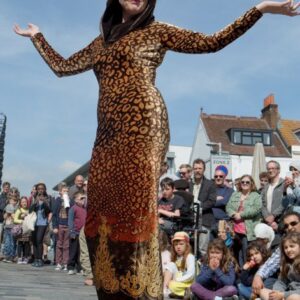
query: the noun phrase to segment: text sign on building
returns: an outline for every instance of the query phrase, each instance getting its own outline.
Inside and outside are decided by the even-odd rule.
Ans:
[[[213,178],[215,170],[218,166],[224,166],[227,170],[228,172],[227,179],[232,179],[232,166],[231,157],[228,155],[217,155],[213,154],[212,156],[211,154],[211,178]]]

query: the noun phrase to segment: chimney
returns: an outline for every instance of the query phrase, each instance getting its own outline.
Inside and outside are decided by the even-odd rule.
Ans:
[[[271,94],[265,98],[264,101],[264,108],[261,110],[262,114],[262,119],[266,120],[271,129],[276,130],[277,128],[278,121],[280,120],[280,116],[278,110],[278,106],[279,105],[275,104],[275,99],[273,94]]]

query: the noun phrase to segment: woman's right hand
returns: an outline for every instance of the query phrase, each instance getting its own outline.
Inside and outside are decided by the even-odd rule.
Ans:
[[[36,34],[40,32],[39,27],[31,23],[29,23],[27,28],[26,29],[22,29],[18,24],[14,25],[13,29],[16,34],[26,37],[32,37]]]

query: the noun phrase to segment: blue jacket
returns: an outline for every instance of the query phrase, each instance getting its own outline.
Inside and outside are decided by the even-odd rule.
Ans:
[[[228,215],[226,213],[226,205],[228,202],[231,196],[234,191],[232,188],[226,186],[222,186],[218,187],[217,185],[216,190],[216,195],[218,196],[222,196],[223,198],[223,200],[216,200],[216,202],[214,206],[214,208],[212,208],[214,216],[217,221],[220,220],[228,220],[230,219]]]
[[[63,200],[61,197],[57,197],[55,200],[53,207],[53,211],[52,222],[53,228],[57,228],[60,226],[58,225],[63,225],[68,226],[68,218],[66,219],[59,218],[59,215],[61,207]],[[74,205],[74,201],[70,201],[70,206]],[[69,207],[67,210],[67,216],[68,214]]]
[[[204,287],[210,290],[216,290],[226,286],[234,285],[236,277],[234,266],[235,265],[231,264],[228,273],[224,273],[220,268],[215,269],[217,270],[213,270],[207,265],[205,264],[201,266],[201,270],[200,274],[196,277],[196,282],[200,284]]]

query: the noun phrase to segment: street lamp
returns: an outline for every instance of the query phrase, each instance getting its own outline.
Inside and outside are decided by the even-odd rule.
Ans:
[[[211,142],[206,144],[208,146],[218,146],[218,152],[221,157],[222,153],[222,143],[221,142],[217,143],[215,142]]]

